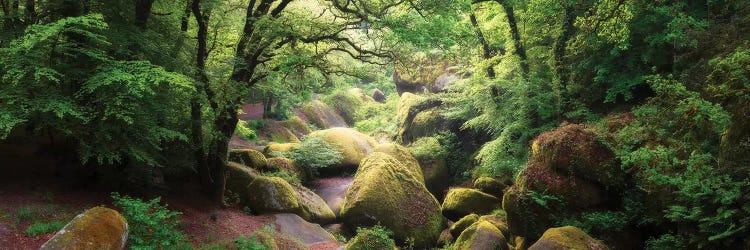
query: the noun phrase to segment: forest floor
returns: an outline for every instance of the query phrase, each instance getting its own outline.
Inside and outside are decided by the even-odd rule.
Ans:
[[[33,237],[25,232],[32,224],[58,222],[64,225],[80,213],[95,206],[105,206],[113,208],[110,193],[97,188],[85,187],[74,187],[69,180],[54,175],[52,160],[39,155],[28,154],[31,150],[20,147],[6,147],[0,144],[0,172],[4,173],[0,178],[0,250],[16,250],[37,249],[55,234],[56,230]],[[247,214],[238,206],[219,208],[212,204],[209,199],[200,194],[199,189],[187,186],[178,192],[171,192],[162,199],[170,210],[181,212],[179,229],[188,236],[195,247],[220,246],[232,248],[237,237],[250,235],[268,225],[278,229],[298,227],[297,222],[287,220],[271,215],[256,216]],[[282,234],[274,234],[277,245],[285,249],[290,249],[297,244],[295,235]],[[336,242],[318,242],[314,240],[303,242],[316,249],[337,249],[342,245]]]

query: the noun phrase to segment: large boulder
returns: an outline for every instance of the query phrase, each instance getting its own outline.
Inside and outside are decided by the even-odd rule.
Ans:
[[[256,179],[262,175],[256,170],[239,163],[233,162],[228,162],[227,165],[227,176],[225,184],[226,190],[230,191],[238,196],[241,202],[245,202],[248,196],[247,191],[247,187]]]
[[[288,119],[281,124],[288,129],[295,135],[299,138],[301,138],[306,135],[312,132],[311,128],[310,128],[306,122],[297,116],[293,116]]]
[[[380,103],[385,103],[387,98],[383,92],[378,89],[374,89],[371,91],[371,95],[370,95],[373,100]]]
[[[300,141],[297,135],[292,131],[286,127],[285,122],[268,119],[265,119],[263,126],[257,129],[258,136],[261,140],[266,141],[272,142],[293,143],[299,143]]]
[[[506,238],[502,232],[491,223],[486,221],[478,221],[464,230],[456,240],[454,247],[455,249],[470,250],[488,250],[492,249],[505,250],[509,250]]]
[[[503,192],[507,186],[502,182],[494,178],[488,177],[478,177],[474,182],[474,188],[486,193],[487,193],[496,197],[503,197]]]
[[[301,108],[301,112],[314,124],[320,128],[325,129],[335,127],[346,127],[346,121],[330,107],[326,104],[318,100],[314,100],[311,102],[303,104]]]
[[[458,73],[458,67],[451,67],[447,62],[435,61],[423,57],[423,62],[411,66],[407,68],[396,67],[394,70],[393,79],[397,89],[398,93],[408,92],[421,93],[437,93],[442,92],[459,80],[464,77]]]
[[[342,168],[355,168],[359,165],[361,160],[373,151],[373,147],[377,145],[376,141],[370,137],[353,129],[345,128],[333,128],[329,129],[316,131],[310,134],[308,138],[321,138],[342,153],[343,158],[341,162],[337,167]]]
[[[412,142],[418,139],[418,138],[430,136],[442,131],[451,130],[453,124],[443,116],[443,108],[437,107],[433,107],[428,109],[420,111],[413,116],[408,116],[400,128],[398,136],[404,143]]]
[[[413,155],[407,148],[397,144],[393,143],[386,143],[378,145],[374,148],[374,152],[378,152],[385,153],[393,157],[406,167],[407,171],[408,170],[422,182],[424,183],[424,177],[420,166],[418,161]]]
[[[532,239],[539,238],[546,229],[557,226],[559,218],[574,218],[589,210],[596,210],[602,207],[616,207],[622,195],[618,192],[625,186],[626,175],[619,165],[612,151],[603,144],[601,138],[591,129],[583,125],[571,124],[542,134],[533,141],[531,148],[532,153],[527,165],[518,175],[514,185],[507,189],[503,198],[503,208],[507,213],[507,221],[513,234]]]
[[[497,198],[493,196],[474,189],[466,188],[454,188],[449,190],[442,204],[442,213],[448,218],[452,220],[457,220],[465,216],[473,213],[482,214],[488,214],[497,209],[500,209],[501,201]]]
[[[359,88],[351,88],[346,91],[349,93],[349,94],[358,98],[362,101],[365,102],[374,102],[375,100],[370,96],[366,95],[363,89]]]
[[[412,108],[419,103],[424,100],[424,98],[409,92],[404,92],[406,93],[401,94],[397,108],[397,117],[400,124],[404,124],[409,113]]]
[[[335,216],[323,199],[310,190],[300,186],[293,185],[278,177],[258,177],[247,188],[247,194],[248,206],[254,211],[262,214],[267,213],[291,213],[296,214],[308,221],[319,223],[328,223],[335,220]]]
[[[449,229],[452,236],[457,237],[467,228],[475,223],[479,220],[480,216],[476,214],[469,214],[454,223]]]
[[[128,235],[128,224],[124,217],[120,215],[117,211],[103,207],[94,207],[82,213],[77,216],[39,248],[44,250],[75,249],[88,249],[119,250],[124,249]]]
[[[319,225],[305,221],[304,219],[294,214],[276,214],[274,223],[278,232],[291,238],[298,240],[308,248],[311,249],[317,249],[315,245],[328,244],[338,245],[334,236]]]
[[[529,247],[529,250],[576,250],[580,249],[595,250],[601,250],[608,249],[605,245],[591,237],[577,227],[569,226],[565,226],[565,227],[551,228],[545,231],[544,233],[538,241]]]
[[[256,150],[252,149],[237,149],[230,151],[229,160],[233,161],[258,170],[262,170],[267,169],[268,163],[267,159],[264,154]]]
[[[294,176],[301,180],[305,180],[310,177],[307,176],[305,171],[297,166],[294,161],[288,158],[280,157],[274,157],[272,158],[268,158],[268,169],[272,171],[284,171]]]
[[[451,177],[449,169],[445,160],[443,159],[437,159],[435,160],[419,160],[420,165],[423,173],[426,186],[430,192],[434,195],[440,200],[442,200],[445,193],[449,186]]]
[[[416,247],[425,248],[435,244],[444,226],[444,219],[440,212],[439,204],[433,195],[429,193],[420,179],[416,176],[403,164],[393,157],[385,153],[375,152],[363,160],[361,168],[357,171],[354,181],[348,191],[341,211],[341,215],[344,222],[349,228],[364,227],[369,227],[379,223],[394,232],[395,239],[401,242],[411,239]]]
[[[358,93],[355,89],[354,91],[350,90],[351,91],[337,91],[333,93],[325,98],[326,103],[339,115],[341,116],[348,125],[354,125],[355,121],[355,117],[356,113],[360,107],[364,104],[363,98],[365,97],[364,93]]]

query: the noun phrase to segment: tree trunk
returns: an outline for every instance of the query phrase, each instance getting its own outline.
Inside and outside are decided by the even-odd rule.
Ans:
[[[576,18],[573,7],[571,6],[566,6],[564,12],[561,34],[555,44],[554,53],[554,58],[556,66],[555,68],[558,79],[559,104],[560,108],[560,115],[566,111],[568,99],[567,87],[569,79],[568,69],[567,71],[564,58],[567,47],[567,43],[574,33],[574,22]]]
[[[223,139],[216,142],[211,141],[208,156],[203,148],[205,144],[203,140],[202,127],[202,108],[201,101],[199,97],[207,93],[209,80],[205,72],[205,64],[208,56],[207,45],[209,15],[202,12],[201,5],[201,0],[194,0],[189,6],[196,20],[198,31],[197,41],[196,66],[197,70],[196,79],[198,83],[196,87],[197,93],[191,102],[192,137],[194,154],[196,158],[198,174],[205,191],[210,194],[217,204],[223,205],[224,191],[224,174],[226,162],[226,158],[220,159],[222,154],[227,156],[228,152],[228,147],[221,148]],[[217,122],[222,119],[218,118]]]
[[[181,31],[183,32],[187,32],[189,27],[188,26],[189,22],[189,18],[191,14],[193,2],[192,0],[187,0],[187,2],[183,15],[181,19]]]
[[[489,60],[493,55],[495,51],[491,50],[489,44],[485,38],[479,26],[474,12],[472,11],[470,14],[470,21],[472,25],[475,29],[476,35],[482,47],[482,52],[483,50],[482,56],[484,60]],[[494,70],[494,65],[488,65],[486,70],[489,79],[494,79],[496,74]]]
[[[141,30],[145,30],[147,27],[147,23],[150,16],[152,7],[154,0],[136,0],[135,11],[135,25],[141,29]]]
[[[34,23],[36,20],[36,13],[35,0],[26,0],[25,5],[25,9],[26,15],[28,20],[27,21],[28,24]]]
[[[512,5],[507,1],[501,0],[497,0],[503,8],[507,18],[512,38],[514,42],[515,53],[519,56],[523,77],[527,78],[529,74],[529,66],[527,61],[527,57],[525,48],[521,40],[520,34],[517,27],[517,21],[514,13],[514,9]]]

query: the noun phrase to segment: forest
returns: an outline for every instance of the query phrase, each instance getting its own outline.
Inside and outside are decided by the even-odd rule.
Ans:
[[[91,0],[0,0],[0,249],[335,249],[356,250],[411,249],[503,250],[576,249],[750,249],[750,2],[741,0]]]

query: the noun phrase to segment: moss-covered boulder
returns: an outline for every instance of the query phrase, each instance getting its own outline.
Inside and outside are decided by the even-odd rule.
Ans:
[[[400,129],[398,136],[405,143],[414,141],[419,138],[433,135],[439,132],[449,130],[451,129],[450,121],[443,117],[441,107],[436,107],[418,112],[411,120],[407,119]]]
[[[615,157],[615,153],[603,143],[603,138],[597,135],[593,128],[578,124],[570,124],[541,134],[532,142],[532,158],[538,164],[563,175],[574,175],[588,181],[607,187],[618,188],[625,184],[625,174]]]
[[[257,129],[257,132],[260,139],[265,141],[281,143],[299,143],[300,140],[295,133],[285,126],[285,122],[267,119],[266,119],[262,127]]]
[[[488,177],[478,177],[474,182],[474,188],[483,192],[487,193],[496,197],[503,197],[503,191],[508,186],[498,180],[494,178]]]
[[[276,157],[279,153],[290,152],[296,148],[301,144],[299,143],[276,143],[272,142],[267,145],[263,150],[263,154],[270,157]]]
[[[381,103],[385,103],[387,98],[383,92],[378,89],[373,89],[371,92],[370,97],[375,101]]]
[[[85,211],[77,216],[45,243],[39,249],[48,250],[69,249],[71,250],[84,249],[120,250],[124,249],[128,235],[128,224],[124,217],[120,215],[117,211],[103,207],[95,207]]]
[[[364,103],[363,96],[364,98],[364,93],[358,94],[357,91],[341,91],[341,90],[333,93],[325,98],[325,102],[339,115],[341,116],[348,125],[354,125],[355,121],[355,115],[358,110]]]
[[[594,239],[577,227],[569,226],[565,226],[566,227],[551,228],[545,231],[544,233],[538,241],[529,247],[529,250],[575,250],[579,249],[600,250],[608,249],[604,244]]]
[[[344,223],[350,228],[374,226],[379,223],[394,232],[395,239],[401,242],[412,239],[416,246],[422,248],[434,245],[444,226],[444,219],[440,212],[439,204],[433,195],[429,193],[422,182],[398,160],[385,153],[375,152],[362,161],[362,166],[357,172],[353,183],[347,192],[341,212]]]
[[[464,230],[479,220],[480,216],[476,214],[470,214],[466,216],[465,216],[459,220],[454,223],[450,228],[450,232],[454,237],[458,237]]]
[[[501,231],[506,238],[507,239],[511,239],[512,234],[510,232],[509,227],[504,217],[502,217],[498,215],[484,215],[479,217],[478,221],[486,221],[492,224]]]
[[[247,194],[248,206],[254,211],[262,214],[269,213],[292,213],[298,215],[306,220],[319,223],[327,223],[334,220],[335,216],[327,205],[324,200],[311,191],[303,187],[293,185],[278,177],[258,177],[247,188]]]
[[[454,244],[455,249],[468,250],[484,250],[488,249],[509,250],[507,240],[500,230],[498,229],[492,224],[486,221],[478,221],[463,231]]]
[[[310,122],[320,128],[325,129],[335,127],[346,127],[346,121],[330,107],[326,104],[318,100],[313,100],[312,102],[306,103],[301,106],[300,110],[307,118]]]
[[[230,151],[229,160],[239,163],[252,168],[260,170],[264,170],[268,168],[268,163],[267,159],[264,154],[256,150],[252,149],[238,149]]]
[[[487,214],[492,212],[493,210],[500,209],[501,201],[497,198],[493,196],[474,189],[466,188],[454,188],[449,190],[442,204],[442,213],[448,218],[452,220],[457,220],[465,216],[473,213],[482,214]]]
[[[361,160],[373,151],[373,147],[377,145],[376,141],[370,137],[353,129],[345,128],[330,128],[332,129],[320,130],[314,132],[309,135],[310,138],[321,138],[342,153],[343,159],[337,168],[355,168],[359,165]]]
[[[445,160],[443,159],[439,159],[435,160],[419,160],[420,166],[421,166],[425,181],[425,184],[429,191],[434,195],[440,200],[444,199],[445,192],[448,188],[451,182],[450,180],[451,178],[450,171]]]
[[[247,188],[253,180],[261,176],[259,172],[242,164],[234,162],[229,162],[227,165],[227,176],[225,186],[227,191],[229,191],[237,195],[241,202],[245,202],[247,197]]]
[[[621,203],[619,190],[623,188],[627,177],[617,162],[611,150],[607,148],[595,131],[583,125],[572,124],[541,134],[531,145],[532,154],[526,166],[519,174],[513,186],[507,190],[503,198],[503,208],[507,213],[507,221],[513,234],[536,240],[548,228],[558,226],[554,218],[574,218],[586,211],[592,209],[599,211],[601,207],[613,207]]]
[[[274,157],[272,158],[268,158],[268,168],[272,171],[285,171],[290,174],[291,174],[301,180],[305,180],[307,177],[305,172],[297,166],[294,161],[288,158],[280,157]]]
[[[297,136],[297,138],[301,138],[306,135],[312,132],[311,128],[310,128],[306,122],[297,116],[292,116],[292,117],[286,120],[282,123],[283,126],[290,130],[293,134]]]
[[[424,98],[408,92],[404,92],[406,93],[401,94],[397,108],[397,117],[400,124],[404,124],[409,113],[412,108],[417,104],[424,99]]]
[[[424,183],[424,177],[420,166],[417,160],[413,155],[409,149],[400,145],[393,143],[385,143],[376,146],[373,151],[378,152],[385,153],[393,157],[406,167],[411,173]]]

